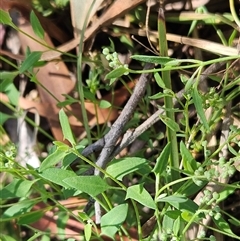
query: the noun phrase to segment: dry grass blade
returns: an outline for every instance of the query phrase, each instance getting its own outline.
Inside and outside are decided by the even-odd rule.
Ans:
[[[217,54],[217,55],[232,56],[237,56],[239,53],[237,48],[223,45],[222,44],[213,42],[208,40],[198,39],[183,36],[174,34],[167,33],[166,36],[168,41],[170,41],[178,43],[183,44],[202,49],[202,50]],[[139,30],[134,29],[130,29],[121,27],[121,31],[135,35],[142,36],[146,36],[146,31],[144,30],[139,29]],[[158,39],[158,32],[156,31],[149,31],[149,35],[155,39]]]
[[[70,3],[71,10],[71,14],[72,24],[74,28],[74,33],[75,37],[78,37],[81,30],[82,30],[85,19],[86,19],[87,13],[89,10],[91,5],[94,0],[85,1],[83,0],[71,0]],[[95,0],[95,3],[92,9],[89,17],[88,22],[89,23],[93,15],[95,15],[96,12],[101,4],[102,4],[103,0]]]

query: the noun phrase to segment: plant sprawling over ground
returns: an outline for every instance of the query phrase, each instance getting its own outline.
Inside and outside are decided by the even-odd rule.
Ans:
[[[3,0],[0,4],[0,166],[0,204],[1,208],[0,239],[5,241],[34,240],[44,241],[51,240],[159,240],[164,241],[209,240],[240,241],[240,95],[240,45],[239,40],[240,22],[237,7],[238,1],[214,0],[201,1],[187,0],[164,1],[150,0],[82,1],[76,0],[54,1],[36,0],[9,1]]]

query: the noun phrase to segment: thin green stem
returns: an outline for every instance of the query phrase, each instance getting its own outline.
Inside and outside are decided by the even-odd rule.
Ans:
[[[108,206],[108,209],[112,209],[113,208],[112,204],[109,199],[107,195],[103,192],[102,195],[104,198]]]
[[[137,206],[134,200],[131,199],[132,204],[135,212],[137,222],[138,232],[138,239],[141,240],[142,240],[142,230],[141,226],[140,217]]]
[[[199,67],[201,64],[201,66],[205,66],[210,65],[216,63],[229,61],[239,59],[239,55],[233,55],[235,56],[230,56],[218,58],[212,60],[204,61],[198,61],[197,64],[195,60],[195,64],[185,65],[179,66],[181,65],[175,66],[168,66],[168,68],[164,67],[151,69],[149,70],[134,70],[128,69],[129,73],[140,74],[145,73],[149,73],[162,72],[171,70],[172,71],[186,69]],[[182,60],[184,61],[179,61],[180,64],[180,62],[182,63],[187,62],[185,63],[193,62],[188,60]]]
[[[108,173],[103,169],[96,165],[96,164],[89,160],[85,157],[80,154],[79,153],[76,149],[72,149],[73,153],[77,156],[81,158],[83,161],[87,162],[87,163],[95,168],[99,169],[104,175],[108,177],[114,182],[120,186],[122,190],[127,191],[127,188],[120,182]],[[142,231],[141,226],[140,217],[137,206],[134,200],[132,199],[131,198],[131,202],[133,206],[135,212],[136,218],[138,229],[139,240],[143,239],[142,238]]]
[[[200,212],[198,211],[195,213],[194,213],[190,220],[187,222],[187,224],[182,231],[182,235],[183,237],[185,233],[192,224],[196,218],[196,216],[197,218]]]
[[[13,27],[16,31],[21,33],[33,40],[35,42],[36,42],[50,50],[55,51],[68,56],[72,58],[76,58],[76,56],[72,54],[65,52],[63,52],[54,47],[49,46],[45,41],[45,43],[42,41],[40,41],[36,38],[35,38],[23,31],[15,25],[13,24],[10,26]],[[47,49],[45,52],[48,51]]]
[[[85,107],[84,94],[83,85],[82,72],[81,74],[82,69],[81,66],[82,68],[83,52],[82,54],[83,50],[84,35],[87,25],[90,14],[93,7],[96,1],[97,0],[93,0],[91,5],[86,16],[81,32],[81,34],[79,46],[79,51],[77,61],[77,83],[78,90],[81,106],[82,115],[83,119],[83,125],[85,129],[87,136],[89,146],[92,142],[90,128],[88,124],[88,119],[87,112]]]
[[[124,185],[108,173],[103,169],[98,166],[93,162],[89,160],[78,152],[76,149],[71,149],[73,153],[84,161],[86,162],[93,167],[97,169],[100,169],[98,170],[104,174],[104,175],[108,177],[114,182],[119,185],[122,189],[126,191],[127,189]]]
[[[185,181],[192,179],[191,175],[190,177],[186,177],[173,181],[169,183],[168,183],[164,186],[158,191],[157,196],[158,196],[166,189],[172,186],[182,182]],[[202,178],[206,179],[205,176],[196,176],[196,178],[200,178],[198,179]]]
[[[234,0],[229,0],[229,4],[231,13],[234,19],[234,20],[238,26],[239,30],[240,28],[240,21],[236,12],[234,4]]]
[[[211,226],[207,226],[202,224],[204,226],[208,229],[212,229],[211,230],[224,235],[227,236],[231,237],[237,240],[240,240],[240,237],[234,234],[234,233],[222,231],[222,230],[215,228]]]
[[[165,57],[169,56],[168,55],[168,50],[166,34],[165,18],[164,13],[164,11],[160,6],[159,11],[158,27],[159,39],[159,44],[160,56]],[[178,146],[176,132],[167,126],[167,136],[168,142],[171,142],[171,149],[170,164],[173,168],[178,169],[179,167],[179,159]],[[168,96],[164,96],[164,101],[166,109],[166,116],[175,123],[175,118],[173,101],[172,97]],[[167,89],[172,90],[171,77],[170,69],[162,72],[162,78],[164,82]],[[172,180],[176,180],[180,178],[180,176],[179,172],[172,169]]]

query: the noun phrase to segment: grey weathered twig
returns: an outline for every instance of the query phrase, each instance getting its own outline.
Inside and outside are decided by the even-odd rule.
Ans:
[[[150,78],[150,74],[142,74],[137,84],[131,97],[124,108],[122,112],[118,118],[113,125],[110,131],[104,137],[85,149],[82,153],[85,156],[90,154],[95,151],[99,151],[102,147],[101,153],[96,163],[99,167],[104,168],[110,160],[112,160],[119,152],[130,144],[140,136],[144,132],[151,127],[151,126],[161,119],[158,116],[164,113],[164,109],[160,109],[151,116],[143,123],[139,126],[133,131],[128,130],[124,135],[122,141],[116,146],[117,139],[121,136],[123,128],[130,118],[134,111],[139,101],[142,97],[145,91],[147,83]],[[206,81],[209,75],[218,71],[225,63],[221,61],[220,63],[216,63],[210,66],[201,74],[199,82]],[[173,101],[175,107],[177,107],[178,102],[184,99],[185,90],[183,89],[177,93]],[[100,222],[100,208],[99,204],[95,201],[95,206],[96,222]],[[153,65],[149,64],[145,66],[145,69],[149,69],[153,68]],[[99,170],[95,170],[95,176],[100,174]]]
[[[83,150],[82,154],[86,156],[90,154],[94,151],[99,151],[102,147],[102,150],[97,160],[96,165],[102,168],[105,168],[107,164],[111,159],[113,157],[112,153],[120,136],[122,135],[123,129],[124,127],[130,119],[134,112],[139,102],[143,96],[145,92],[148,83],[151,77],[152,73],[147,73],[141,75],[134,89],[133,93],[117,119],[112,126],[110,130],[104,137],[88,147],[84,150]],[[101,212],[101,208],[99,203],[95,201],[95,222],[100,224]],[[154,64],[146,64],[144,68],[145,70],[154,68]],[[94,174],[99,175],[101,174],[99,169],[95,169]]]
[[[111,158],[113,158],[134,141],[142,134],[153,125],[158,121],[160,120],[159,116],[165,113],[164,108],[157,111],[144,122],[134,130],[132,131],[128,130],[124,135],[122,140],[120,144],[117,145],[112,154]],[[210,66],[201,74],[200,78],[199,83],[201,83],[207,79],[209,75],[218,71],[218,70],[226,63],[222,62],[220,63],[216,63]],[[175,98],[173,100],[174,107],[176,108],[179,101],[183,100],[185,92],[185,90],[183,89],[177,93]]]
[[[111,156],[117,142],[119,138],[122,134],[124,127],[130,119],[134,112],[136,107],[143,96],[145,92],[148,83],[152,73],[147,73],[141,75],[134,89],[133,93],[117,119],[112,126],[110,130],[104,137],[93,144],[87,147],[82,153],[84,155],[88,155],[95,151],[99,151],[102,147],[102,150],[98,158],[96,163],[99,167],[104,168],[110,160],[109,157]],[[152,64],[146,64],[144,68],[145,70],[153,68],[155,66]],[[99,170],[95,170],[95,175],[99,175]]]

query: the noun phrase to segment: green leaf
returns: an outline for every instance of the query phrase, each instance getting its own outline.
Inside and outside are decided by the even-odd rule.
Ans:
[[[156,208],[155,202],[154,201],[151,196],[146,190],[143,186],[143,184],[137,184],[139,185],[134,185],[127,188],[127,192],[126,196],[125,200],[126,199],[130,198],[135,200],[145,206],[155,210]]]
[[[184,143],[181,140],[180,145],[180,152],[182,156],[183,164],[184,169],[189,172],[193,174],[197,168],[197,164],[196,160],[195,160],[190,152],[186,147]]]
[[[118,78],[122,76],[123,74],[124,76],[124,73],[128,72],[128,69],[122,66],[119,66],[121,67],[115,69],[108,73],[105,77],[105,79],[109,79]]]
[[[180,229],[181,222],[181,218],[179,217],[174,221],[173,228],[173,232],[175,237],[177,237]]]
[[[35,11],[31,11],[30,15],[30,19],[31,25],[33,29],[33,30],[36,35],[37,36],[42,39],[44,38],[44,30],[41,25],[39,20],[34,12]]]
[[[111,103],[105,100],[101,100],[99,103],[99,107],[103,109],[108,108],[112,106]]]
[[[39,220],[44,214],[44,211],[42,210],[36,210],[38,211],[33,211],[25,214],[20,217],[17,223],[20,225],[26,224],[30,224],[35,222]]]
[[[116,233],[120,228],[122,224],[125,220],[127,216],[128,210],[128,204],[120,204],[112,209],[103,216],[102,215],[101,222],[101,235],[105,235],[110,237],[114,239],[114,236]]]
[[[191,196],[199,192],[199,190],[201,190],[208,182],[209,181],[202,180],[202,185],[199,186],[195,184],[192,180],[189,180],[181,186],[178,191],[180,193],[183,195],[187,196]]]
[[[180,129],[178,124],[173,120],[166,116],[162,115],[159,116],[163,123],[172,130],[177,132]]]
[[[40,172],[44,171],[46,169],[51,167],[55,165],[63,159],[68,153],[66,151],[60,150],[62,149],[58,147],[56,150],[45,159],[44,160],[41,165],[39,169]]]
[[[194,213],[190,212],[186,210],[184,210],[181,214],[181,216],[183,219],[184,220],[187,222],[189,222],[193,217]]]
[[[160,99],[166,97],[172,97],[172,95],[168,93],[164,93],[158,92],[160,93],[157,93],[153,95],[148,97],[150,99]]]
[[[57,231],[59,239],[60,240],[64,240],[65,238],[65,231],[68,219],[69,219],[69,215],[68,212],[64,211],[58,211],[58,216],[56,224],[57,224]]]
[[[181,61],[182,60],[176,59],[174,59],[166,63],[164,69],[171,69],[171,67],[174,67],[180,65]]]
[[[216,220],[213,216],[212,220],[213,220],[215,224],[218,228],[220,230],[226,234],[230,234],[232,236],[237,237],[232,231],[228,223],[221,217],[218,219]]]
[[[9,236],[4,234],[0,234],[0,240],[3,241],[17,241],[17,240]],[[1,17],[1,12],[0,15]]]
[[[35,52],[31,52],[22,63],[19,69],[19,73],[22,73],[28,70],[33,68],[34,66],[38,61],[41,58],[42,52],[38,51],[33,51]]]
[[[168,57],[154,56],[138,55],[134,55],[132,56],[131,57],[131,58],[142,62],[153,63],[157,64],[164,65],[168,62],[176,59]]]
[[[107,168],[106,170],[107,172],[108,173],[119,180],[122,180],[123,177],[129,174],[144,168],[148,169],[149,165],[148,166],[148,162],[146,159],[137,157],[126,157],[124,158],[116,159],[111,162],[110,163]]]
[[[16,203],[7,209],[3,214],[1,218],[2,218],[2,221],[5,221],[11,218],[11,220],[30,211],[30,210],[33,206],[36,203],[33,200],[29,199],[28,200],[24,200],[17,203]]]
[[[156,174],[154,175],[161,175],[166,169],[171,150],[171,143],[168,143],[164,148],[159,156],[156,161],[156,163],[152,171]]]
[[[18,71],[11,72],[9,71],[0,71],[0,90],[1,92],[5,92],[8,85],[13,83],[14,80],[17,75],[19,74]]]
[[[80,101],[66,94],[63,94],[63,96],[67,99],[61,102],[58,102],[57,105],[59,108],[66,107],[64,106],[70,105],[74,103],[78,103]],[[85,95],[85,94],[84,92],[84,96],[87,100],[88,99]]]
[[[62,9],[66,7],[69,2],[69,0],[55,0],[55,5],[56,3],[57,8],[61,8]]]
[[[194,74],[188,79],[187,80],[185,83],[185,92],[188,93],[190,89],[191,90],[192,90],[195,79],[195,75]]]
[[[174,207],[179,210],[186,210],[190,212],[195,213],[198,209],[198,205],[194,202],[188,198],[184,196],[176,195],[169,195],[171,196],[164,197],[157,200],[159,202],[166,202],[173,206]]]
[[[15,85],[11,83],[12,84],[10,84],[5,88],[5,92],[9,99],[10,103],[16,106],[18,105],[19,97],[20,96],[19,92],[15,86]]]
[[[67,188],[71,187],[70,186],[66,184],[63,180],[67,178],[77,176],[75,172],[69,170],[65,170],[56,168],[49,168],[45,170],[40,174],[41,177],[61,186]]]
[[[189,79],[190,78],[183,74],[179,74],[181,75],[179,76],[181,80],[182,83],[185,84],[188,82]]]
[[[188,199],[187,197],[174,195],[169,195],[171,196],[163,197],[156,200],[159,202],[168,202],[169,204],[176,203],[183,203],[187,201]]]
[[[103,192],[111,188],[101,177],[97,176],[76,176],[78,177],[73,177],[64,179],[63,181],[71,187],[81,191],[88,194],[89,195],[94,197]]]
[[[226,186],[219,194],[219,199],[218,197],[217,201],[220,202],[224,200],[230,196],[228,195],[231,195],[235,191],[237,187],[234,187],[234,183],[230,183],[233,185],[231,186]],[[236,185],[238,184],[236,183],[235,183]]]
[[[172,229],[174,222],[175,219],[173,219],[169,216],[167,215],[163,215],[163,217],[162,226],[163,230],[167,231],[167,230],[172,232]],[[170,211],[171,209],[172,208],[168,207],[167,211]]]
[[[0,125],[3,125],[5,122],[6,121],[11,118],[16,118],[13,116],[9,115],[2,112],[0,112]]]
[[[96,98],[95,94],[93,94],[90,90],[88,86],[84,86],[83,88],[84,94],[85,99],[89,100],[94,103],[96,103]]]
[[[166,88],[164,81],[162,79],[161,75],[157,72],[155,72],[154,75],[154,77],[156,81],[159,86],[160,87],[164,89]]]
[[[196,87],[194,88],[193,89],[193,102],[194,104],[198,115],[206,130],[209,130],[209,126],[205,115],[202,102],[202,98],[200,96]]]
[[[63,151],[68,151],[69,150],[69,146],[66,144],[60,141],[53,141],[53,144],[56,146],[52,146],[56,149],[53,149],[51,153],[52,153],[58,148]]]
[[[70,142],[72,146],[76,145],[76,142],[73,136],[71,128],[69,122],[68,118],[63,109],[61,109],[59,113],[59,117],[62,130],[63,131],[64,139],[66,139]]]
[[[165,211],[167,212],[163,215],[166,215],[172,219],[177,219],[180,215],[181,217],[181,211],[177,210],[168,210],[170,211]]]
[[[87,241],[89,241],[91,239],[92,231],[92,224],[88,222],[84,227],[84,236],[86,240]]]
[[[190,35],[194,30],[195,29],[197,28],[198,22],[197,20],[193,20],[191,23],[187,36],[191,36]]]
[[[67,169],[73,162],[74,161],[78,158],[74,153],[71,153],[67,155],[63,158],[62,163],[62,169]],[[83,149],[85,148],[81,148],[80,153]]]
[[[0,191],[0,199],[8,199],[20,197],[26,197],[29,191],[32,186],[37,180],[32,181],[15,179],[13,181],[2,189]]]
[[[85,222],[85,221],[90,220],[90,218],[87,214],[83,212],[79,212],[78,214],[81,219],[81,220]]]
[[[228,218],[228,222],[237,227],[240,227],[240,220],[237,219],[233,217],[232,216],[229,220]]]
[[[1,9],[0,10],[0,22],[1,24],[5,24],[10,26],[15,27],[15,26],[12,21],[12,19],[7,11],[5,11]]]

